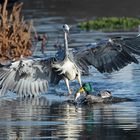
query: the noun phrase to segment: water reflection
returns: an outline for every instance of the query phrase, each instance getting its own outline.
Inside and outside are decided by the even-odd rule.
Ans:
[[[139,119],[138,113],[140,113],[140,109],[132,102],[118,104],[110,105],[96,105],[91,107],[87,107],[79,108],[76,110],[75,106],[64,103],[59,103],[55,102],[48,106],[48,102],[47,97],[39,97],[41,98],[27,99],[19,99],[15,101],[7,101],[2,100],[0,103],[1,106],[0,111],[0,120],[1,130],[0,137],[7,139],[14,139],[18,138],[23,139],[30,139],[28,138],[37,139],[45,138],[58,139],[62,138],[65,139],[86,139],[90,138],[101,139],[116,139],[120,138],[127,139],[132,135],[135,140],[139,135]]]

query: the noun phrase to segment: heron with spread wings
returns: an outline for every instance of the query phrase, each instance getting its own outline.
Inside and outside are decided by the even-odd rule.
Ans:
[[[68,42],[69,26],[65,24],[63,25],[64,39],[64,54],[62,59],[58,59],[54,57],[46,58],[28,58],[13,62],[9,65],[5,66],[0,66],[0,95],[4,95],[8,90],[14,92],[19,96],[36,96],[42,93],[46,93],[48,89],[48,84],[54,84],[54,85],[58,84],[60,80],[64,80],[68,89],[69,94],[71,94],[71,90],[69,85],[69,81],[77,79],[81,87],[82,86],[81,77],[81,73],[87,73],[91,65],[95,67],[99,72],[103,73],[105,72],[110,73],[114,71],[118,71],[129,64],[133,62],[137,64],[139,63],[134,55],[140,55],[140,35],[133,38],[112,38],[108,40],[103,44],[97,43],[96,47],[85,48],[85,49],[77,52],[73,55],[69,52],[68,47]]]

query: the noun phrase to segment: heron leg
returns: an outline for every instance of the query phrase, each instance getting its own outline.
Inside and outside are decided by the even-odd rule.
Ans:
[[[73,93],[72,92],[69,85],[69,80],[68,79],[64,77],[64,80],[68,89],[69,95]]]
[[[81,74],[78,74],[77,77],[77,79],[80,85],[80,87],[82,87],[81,76]]]

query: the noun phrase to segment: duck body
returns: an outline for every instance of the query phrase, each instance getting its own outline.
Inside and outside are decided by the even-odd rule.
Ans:
[[[133,100],[129,98],[125,98],[112,96],[111,92],[107,90],[100,91],[98,94],[95,94],[92,89],[92,85],[91,87],[90,83],[85,83],[87,84],[83,84],[83,85],[78,91],[75,95],[75,103],[81,104],[82,106],[82,104],[87,105],[85,104],[90,105],[98,103],[103,103],[107,104],[123,102],[130,101],[131,101]]]
[[[83,101],[85,101],[82,103],[86,104],[91,105],[89,104],[102,103],[108,104],[111,103],[117,103],[121,102],[132,101],[132,99],[128,98],[124,98],[112,96],[105,98],[103,98],[99,96],[91,95],[87,95]]]

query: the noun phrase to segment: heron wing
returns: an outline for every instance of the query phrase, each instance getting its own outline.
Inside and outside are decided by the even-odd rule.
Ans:
[[[76,63],[83,69],[81,70],[88,72],[88,67],[89,65],[93,65],[97,70],[101,72],[101,73],[106,72],[110,73],[114,71],[118,71],[119,70],[127,65],[132,62],[137,63],[138,63],[138,60],[134,57],[133,53],[134,54],[140,55],[140,36],[133,38],[124,38],[126,39],[120,38],[114,38],[107,41],[103,44],[97,44],[97,46],[95,47],[88,48],[82,51],[78,52],[75,56]]]
[[[35,96],[41,93],[43,93],[47,91],[49,79],[50,73],[50,67],[51,59],[26,59],[24,60],[23,60],[12,63],[10,67],[2,67],[0,70],[0,94],[3,95],[9,90],[16,93],[20,96]]]
[[[138,37],[131,38],[127,38],[121,39],[123,45],[125,45],[127,50],[130,52],[134,53],[135,54],[140,55],[140,36],[136,36]]]

